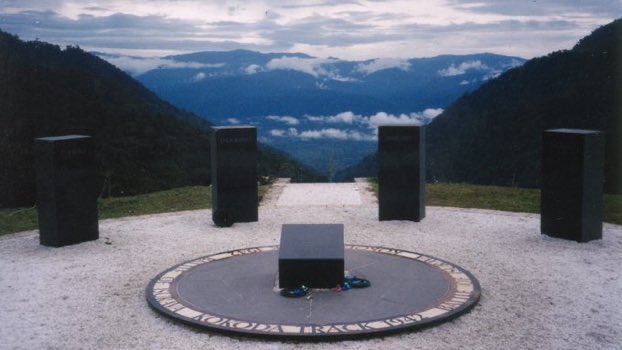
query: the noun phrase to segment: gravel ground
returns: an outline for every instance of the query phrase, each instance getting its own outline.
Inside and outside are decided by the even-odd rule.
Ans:
[[[127,349],[133,348],[202,349],[323,349],[327,348],[358,349],[619,349],[622,342],[622,273],[622,226],[604,224],[603,240],[581,244],[552,238],[539,234],[539,215],[482,210],[428,207],[426,219],[419,223],[400,221],[378,222],[376,204],[363,183],[336,185],[302,185],[278,183],[261,205],[259,222],[236,224],[230,228],[214,227],[209,209],[100,221],[100,240],[59,248],[39,246],[37,230],[0,236],[0,349],[80,348]],[[147,283],[160,272],[178,263],[202,256],[238,248],[278,244],[282,223],[345,223],[345,243],[394,247],[423,253],[453,262],[472,272],[482,284],[482,296],[479,304],[470,312],[451,322],[421,331],[362,341],[348,341],[340,343],[286,343],[234,338],[202,332],[177,324],[151,310],[146,303],[144,294]]]

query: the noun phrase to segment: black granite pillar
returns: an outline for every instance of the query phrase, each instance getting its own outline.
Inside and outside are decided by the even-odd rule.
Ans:
[[[91,136],[73,135],[49,137],[35,139],[37,199],[38,216],[40,232],[40,244],[57,247],[99,239],[98,222],[95,160]]]
[[[236,222],[252,222],[258,220],[257,150],[255,127],[215,127],[212,134],[211,143],[212,202],[212,217],[215,224],[222,227],[229,226]]]
[[[601,131],[569,129],[548,130],[543,133],[542,164],[541,215],[541,233],[547,235],[580,242],[584,242],[602,238],[603,183],[604,155],[604,138]]]
[[[425,130],[423,126],[408,125],[404,126],[379,126],[378,159],[379,167],[378,174],[379,208],[379,220],[407,220],[419,222],[425,217]]]

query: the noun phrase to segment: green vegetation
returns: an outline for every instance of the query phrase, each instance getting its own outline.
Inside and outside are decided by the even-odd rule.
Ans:
[[[426,185],[426,203],[432,206],[436,206],[489,209],[516,212],[538,213],[540,204],[540,191],[536,189],[527,189],[504,187],[455,184],[445,184],[437,183]]]
[[[509,70],[497,78],[490,80],[475,91],[460,98],[452,104],[430,124],[426,131],[427,145],[427,174],[429,182],[456,183],[467,183],[532,188],[540,188],[542,131],[549,129],[569,128],[602,130],[605,135],[605,189],[607,193],[622,193],[622,86],[622,18],[594,31],[591,35],[584,38],[571,50],[561,51],[530,60],[522,66]]]
[[[0,31],[0,106],[0,131],[0,155],[4,166],[0,172],[0,207],[32,206],[35,201],[33,138],[49,136],[79,134],[92,136],[95,146],[97,170],[98,194],[115,197],[133,195],[192,185],[209,185],[210,174],[209,165],[209,123],[174,107],[160,99],[126,74],[103,60],[76,47],[68,47],[63,50],[57,46],[38,41],[24,42],[13,36]]]
[[[539,213],[540,197],[540,191],[535,189],[526,189],[506,187],[435,183],[426,185],[426,205],[435,206],[488,209],[515,212]],[[175,189],[133,196],[101,199],[98,204],[100,219],[104,219],[189,210],[206,209],[211,207],[211,192],[209,186],[190,186]],[[38,224],[36,208],[0,209],[0,234],[36,229]],[[604,195],[604,221],[622,226],[622,195]],[[261,179],[258,194],[260,201],[270,187],[271,179],[265,177]],[[371,183],[376,196],[378,189],[377,182],[373,178]]]
[[[106,219],[151,214],[211,208],[211,191],[209,186],[190,186],[169,190],[133,196],[100,199],[98,203],[99,219]],[[30,208],[0,209],[0,235],[9,233],[35,229],[38,227],[37,212],[35,207]],[[268,182],[259,186],[258,194],[260,201],[270,186]]]
[[[283,152],[265,144],[258,144],[259,155],[257,172],[261,175],[267,175],[272,178],[290,178],[292,183],[307,182],[326,182],[327,178],[315,172],[315,171],[295,160]]]
[[[122,197],[188,186],[206,186],[210,184],[210,123],[188,112],[178,109],[159,98],[125,73],[103,60],[76,47],[62,48],[39,41],[24,42],[15,36],[0,31],[0,181],[0,208],[25,207],[32,206],[35,201],[35,180],[33,139],[39,137],[78,134],[92,136],[95,146],[97,170],[97,195],[108,197]],[[260,145],[258,174],[292,178],[292,181],[320,181],[320,176],[284,154]]]
[[[515,212],[540,213],[540,189],[527,189],[511,187],[488,186],[461,184],[435,183],[426,185],[426,205],[434,206],[468,208],[473,208],[497,210]],[[603,218],[605,222],[622,225],[622,195],[616,195],[604,194],[604,201]],[[378,192],[377,181],[372,179],[371,183],[376,196]]]
[[[190,186],[175,189],[133,196],[103,199],[98,202],[98,206],[100,219],[116,218],[128,216],[170,212],[210,208],[211,206],[211,192],[209,186]]]
[[[34,207],[30,208],[24,208],[4,209],[0,208],[0,235],[3,234],[33,229],[38,226],[37,215],[36,209]]]

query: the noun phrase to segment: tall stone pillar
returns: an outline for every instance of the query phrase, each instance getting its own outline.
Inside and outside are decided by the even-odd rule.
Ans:
[[[604,157],[604,140],[603,133],[599,131],[572,129],[554,129],[543,132],[542,162],[541,215],[541,233],[555,237],[583,242],[602,238],[603,185]]]
[[[256,127],[214,127],[212,132],[211,145],[212,203],[213,222],[217,225],[223,227],[231,226],[234,222],[249,222],[258,221],[258,211],[257,158]]]
[[[37,138],[34,143],[36,159],[37,204],[40,233],[40,244],[57,247],[99,239],[98,220],[95,158],[91,136],[73,135]]]
[[[378,172],[379,198],[379,220],[407,220],[419,222],[425,217],[425,126],[411,125],[403,126],[380,126],[378,137],[378,158],[379,168]]]

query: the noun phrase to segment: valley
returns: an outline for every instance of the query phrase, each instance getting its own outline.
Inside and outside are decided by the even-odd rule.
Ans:
[[[383,58],[361,61],[347,61],[334,58],[317,58],[303,54],[281,53],[262,53],[244,50],[225,52],[203,52],[157,58],[128,57],[99,54],[103,58],[125,70],[162,98],[178,107],[192,112],[218,125],[252,125],[257,127],[259,140],[285,152],[301,162],[326,176],[355,164],[376,150],[376,129],[379,124],[429,123],[453,101],[464,94],[475,90],[485,82],[526,61],[521,58],[490,54],[454,55],[407,59]]]

